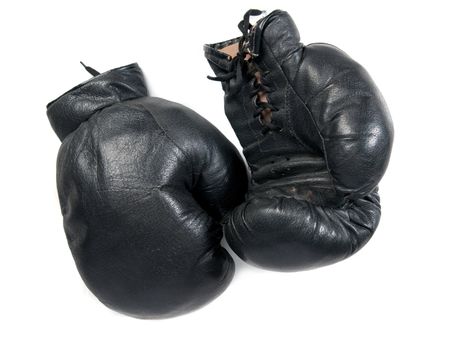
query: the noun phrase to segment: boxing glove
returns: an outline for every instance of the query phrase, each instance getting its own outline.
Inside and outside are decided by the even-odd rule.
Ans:
[[[177,103],[149,96],[142,72],[136,63],[100,74],[88,67],[95,76],[62,95],[47,106],[47,115],[54,130],[62,142],[57,159],[57,186],[67,240],[82,279],[99,300],[112,309],[138,318],[155,318],[176,316],[204,305],[220,294],[230,283],[234,270],[234,264],[230,256],[220,245],[222,234],[220,221],[228,210],[243,201],[247,185],[246,168],[234,146],[211,124],[193,111]]]
[[[233,250],[244,260],[268,269],[293,271],[327,265],[351,256],[369,240],[378,225],[381,211],[377,186],[387,168],[393,143],[393,126],[387,107],[378,89],[364,68],[339,49],[329,44],[302,45],[296,26],[288,13],[277,10],[259,20],[252,26],[249,17],[261,15],[259,10],[249,10],[239,25],[242,35],[230,40],[204,46],[205,55],[216,75],[210,79],[221,81],[225,94],[225,112],[240,141],[251,172],[251,183],[245,202],[232,211],[224,227],[226,237]]]

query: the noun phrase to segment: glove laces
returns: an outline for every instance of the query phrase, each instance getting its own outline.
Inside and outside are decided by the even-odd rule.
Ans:
[[[261,133],[265,135],[268,133],[282,131],[282,128],[272,122],[272,111],[279,111],[275,106],[270,103],[267,95],[274,90],[267,83],[266,77],[271,71],[264,71],[255,63],[256,54],[252,53],[248,46],[251,32],[254,28],[250,23],[250,17],[264,14],[259,10],[251,9],[245,13],[243,20],[239,23],[238,27],[243,34],[239,42],[239,49],[236,55],[231,62],[231,68],[229,72],[213,77],[208,75],[207,78],[213,81],[228,82],[232,79],[237,77],[237,70],[240,69],[242,73],[250,77],[250,83],[252,88],[250,92],[250,97],[253,103],[254,109],[253,117],[258,119],[263,126]]]

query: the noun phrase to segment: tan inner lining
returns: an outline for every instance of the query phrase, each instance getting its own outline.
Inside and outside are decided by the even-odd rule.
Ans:
[[[231,57],[231,59],[235,57],[236,57],[237,54],[239,49],[239,44],[238,42],[219,49],[219,51],[224,53]]]

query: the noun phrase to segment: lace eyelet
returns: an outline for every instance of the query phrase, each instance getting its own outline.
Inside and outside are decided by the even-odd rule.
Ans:
[[[253,98],[252,101],[253,105],[255,108],[259,108],[258,97],[257,93]]]

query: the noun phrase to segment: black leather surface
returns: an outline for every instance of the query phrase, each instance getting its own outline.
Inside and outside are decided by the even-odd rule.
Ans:
[[[393,125],[385,102],[366,70],[338,48],[328,44],[303,45],[294,22],[286,12],[277,10],[260,20],[241,37],[215,44],[205,45],[205,54],[225,92],[225,111],[239,139],[251,170],[252,180],[246,202],[233,211],[225,227],[225,233],[230,245],[241,258],[258,266],[278,270],[300,270],[326,265],[343,259],[355,253],[370,239],[380,220],[380,205],[377,187],[387,167],[393,143]],[[254,93],[254,87],[268,91],[268,103],[273,106],[270,125],[256,116],[260,103]],[[221,51],[224,46],[240,42],[240,54],[233,59]],[[261,86],[255,77],[254,68],[262,75]]]
[[[227,211],[242,201],[247,188],[247,176],[244,164],[233,145],[212,125],[193,111],[179,104],[158,98],[148,97],[143,75],[137,64],[132,64],[99,75],[76,87],[49,104],[47,114],[56,133],[62,141],[57,162],[57,184],[67,239],[78,269],[87,286],[104,304],[116,310],[136,317],[153,318],[174,316],[194,309],[212,300],[226,288],[233,276],[234,264],[230,256],[220,245],[222,230],[219,222]]]

